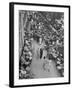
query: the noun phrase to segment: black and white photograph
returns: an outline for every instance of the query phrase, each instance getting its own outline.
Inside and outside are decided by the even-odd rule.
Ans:
[[[11,6],[13,8],[11,12],[12,15],[14,15],[13,19],[10,19],[13,21],[10,23],[14,25],[11,25],[11,31],[13,28],[14,34],[14,51],[13,49],[14,54],[14,58],[12,65],[10,64],[11,65],[11,69],[13,73],[11,76],[10,80],[13,80],[11,84],[11,86],[17,86],[38,85],[42,85],[46,84],[47,85],[54,84],[69,83],[70,73],[70,69],[69,49],[69,30],[70,32],[69,25],[70,21],[69,20],[69,6],[63,6],[45,5],[47,6],[40,4],[26,4],[12,3]]]
[[[64,77],[64,13],[62,12],[50,12],[34,11],[19,11],[19,79],[24,79],[39,78],[43,78],[60,77]]]

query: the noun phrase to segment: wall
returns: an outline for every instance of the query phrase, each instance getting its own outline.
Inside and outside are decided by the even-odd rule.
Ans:
[[[26,2],[35,3],[39,3],[54,4],[60,4],[71,5],[72,8],[72,0],[42,0],[44,1],[40,0],[1,0],[0,3],[0,90],[3,90],[8,89],[6,90],[12,89],[8,87],[8,83],[9,73],[9,2],[13,1],[18,2]],[[71,90],[72,86],[72,85],[60,85],[62,86],[57,85],[55,86],[51,86],[37,87],[33,87],[21,88],[17,88],[15,89],[20,89],[18,90],[23,89],[29,90],[27,89],[34,90],[32,89],[36,90],[38,89],[45,90],[43,89],[47,90],[49,89],[50,90],[54,90],[52,89],[59,90],[57,89],[62,90],[69,90],[67,89]]]

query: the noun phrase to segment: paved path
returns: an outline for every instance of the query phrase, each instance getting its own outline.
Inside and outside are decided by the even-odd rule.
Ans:
[[[55,77],[59,77],[60,75],[57,70],[56,67],[55,62],[51,60],[48,60],[48,58],[45,59],[41,58],[43,59],[39,59],[39,51],[38,47],[39,49],[38,44],[37,46],[35,42],[34,44],[34,53],[32,62],[31,66],[31,70],[32,72],[35,76],[35,78],[42,78]],[[44,56],[46,53],[45,51],[45,53]]]

